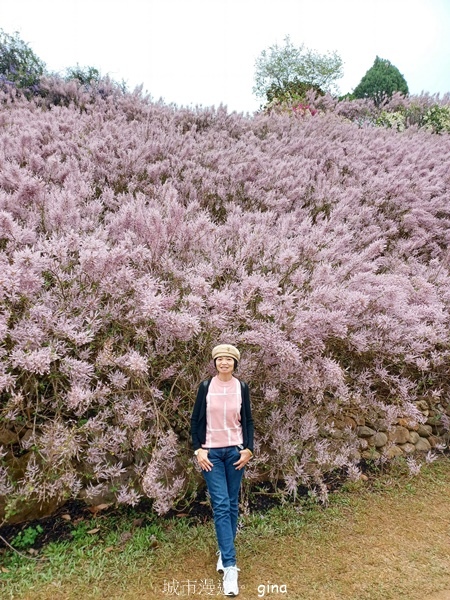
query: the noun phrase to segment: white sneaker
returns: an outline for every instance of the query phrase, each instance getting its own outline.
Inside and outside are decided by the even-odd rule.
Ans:
[[[221,554],[220,550],[216,553],[218,557],[217,564],[216,568],[217,572],[222,573],[224,572],[224,569],[222,561]]]
[[[224,595],[229,596],[237,596],[239,592],[238,583],[238,573],[239,569],[235,566],[232,566],[224,568],[223,583],[223,589]]]

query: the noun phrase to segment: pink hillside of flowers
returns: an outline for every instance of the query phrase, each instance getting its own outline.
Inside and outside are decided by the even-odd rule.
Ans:
[[[2,95],[0,107],[0,302],[0,496],[9,519],[23,502],[82,497],[95,503],[100,497],[134,505],[143,495],[154,499],[154,509],[162,514],[199,483],[189,443],[189,420],[197,385],[211,373],[210,347],[225,340],[240,346],[243,357],[238,373],[251,387],[256,430],[256,455],[247,475],[286,482],[288,493],[305,484],[326,495],[323,475],[339,467],[357,476],[357,437],[351,426],[336,437],[333,423],[356,413],[389,429],[399,416],[422,421],[415,401],[432,398],[448,403],[449,327],[450,137],[412,128],[402,132],[380,128],[362,128],[331,110],[325,113],[255,115],[251,118],[218,109],[179,109],[115,90],[91,96],[71,87],[70,101],[57,104]]]

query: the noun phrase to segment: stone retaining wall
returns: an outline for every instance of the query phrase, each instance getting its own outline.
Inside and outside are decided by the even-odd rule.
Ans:
[[[450,415],[450,406],[444,408],[438,400],[433,404],[428,400],[420,400],[414,403],[423,418],[423,422],[418,422],[410,418],[398,418],[393,426],[388,428],[381,419],[372,421],[355,414],[350,414],[342,419],[329,420],[328,424],[332,427],[332,433],[327,436],[336,439],[344,438],[344,431],[347,427],[356,432],[359,448],[355,457],[357,460],[366,459],[376,460],[384,456],[389,459],[399,456],[411,455],[416,452],[427,452],[438,446],[441,448],[447,445],[449,440],[446,423]],[[327,435],[324,427],[323,434]]]

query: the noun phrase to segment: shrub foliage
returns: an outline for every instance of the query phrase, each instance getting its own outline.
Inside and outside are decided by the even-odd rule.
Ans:
[[[251,385],[256,429],[256,455],[247,475],[284,481],[293,494],[300,484],[316,488],[325,497],[324,474],[337,467],[356,473],[357,436],[351,426],[335,437],[335,422],[359,414],[390,427],[400,415],[420,420],[415,400],[429,396],[447,398],[449,350],[449,138],[410,128],[401,134],[393,129],[359,126],[358,119],[349,120],[350,103],[329,105],[328,110],[247,116],[228,114],[225,108],[190,110],[167,106],[114,88],[90,95],[74,82],[48,84],[48,97],[29,100],[4,93],[0,113],[0,429],[17,438],[1,447],[0,494],[7,499],[6,511],[14,511],[19,501],[83,495],[95,500],[108,492],[116,501],[134,504],[144,494],[154,499],[155,510],[162,513],[195,488],[198,480],[189,443],[189,418],[198,382],[211,373],[210,348],[224,340],[239,345],[243,355],[238,374]]]
[[[45,64],[19,36],[18,33],[11,35],[0,29],[0,87],[4,88],[11,85],[23,90],[26,93],[31,94],[35,93],[41,77],[44,73],[45,68]]]

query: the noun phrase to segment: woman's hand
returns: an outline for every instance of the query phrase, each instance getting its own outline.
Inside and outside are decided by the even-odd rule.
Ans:
[[[237,470],[241,469],[246,465],[253,455],[251,451],[249,449],[245,449],[240,451],[240,458],[237,462],[233,463]]]
[[[199,465],[201,469],[207,471],[211,471],[213,464],[209,461],[208,456],[208,451],[205,449],[199,449],[198,453],[197,454],[197,460]]]

